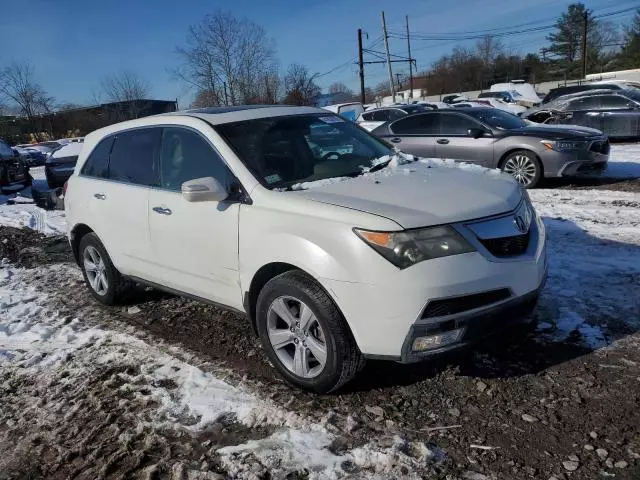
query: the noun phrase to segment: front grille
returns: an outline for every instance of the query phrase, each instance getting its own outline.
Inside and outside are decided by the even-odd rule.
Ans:
[[[530,238],[530,232],[520,235],[490,239],[480,239],[485,248],[496,257],[507,257],[521,255],[525,253],[528,247]]]
[[[506,299],[510,297],[510,293],[509,289],[505,288],[475,294],[452,298],[436,300],[430,301],[423,311],[421,318],[428,318],[437,317],[455,314],[489,305]]]
[[[609,154],[610,150],[610,144],[608,140],[604,140],[602,141],[597,141],[592,143],[590,147],[590,151],[597,153],[605,154]]]

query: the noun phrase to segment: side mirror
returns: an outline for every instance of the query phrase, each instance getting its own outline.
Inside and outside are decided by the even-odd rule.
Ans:
[[[469,136],[475,139],[482,137],[485,133],[485,130],[484,130],[480,128],[470,128],[467,133],[468,135]]]
[[[204,177],[184,182],[181,186],[181,192],[186,201],[191,202],[216,201],[220,202],[226,199],[229,195],[226,189],[213,177]]]

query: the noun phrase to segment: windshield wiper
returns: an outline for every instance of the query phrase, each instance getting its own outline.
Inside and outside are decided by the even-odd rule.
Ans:
[[[372,173],[376,171],[378,171],[388,166],[392,159],[389,159],[389,160],[377,164],[371,167],[366,173]],[[361,172],[364,173],[366,172]]]

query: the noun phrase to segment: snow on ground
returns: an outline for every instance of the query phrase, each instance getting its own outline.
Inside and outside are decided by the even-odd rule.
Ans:
[[[0,225],[4,226],[23,227],[27,227],[43,233],[47,235],[62,234],[66,234],[66,223],[64,211],[60,210],[45,210],[36,206],[33,202],[31,195],[31,187],[19,190],[17,189],[7,190],[0,194],[0,204],[1,208],[0,217]],[[44,167],[36,167],[29,170],[34,180],[34,184],[44,190],[47,188],[46,179],[44,171]]]
[[[608,344],[624,331],[640,329],[640,297],[638,293],[640,282],[640,194],[602,190],[532,190],[529,194],[538,212],[544,219],[548,234],[549,277],[542,298],[539,314],[541,320],[540,329],[544,337],[559,341],[570,339],[581,341],[588,347],[597,348]]]
[[[139,373],[119,373],[119,385],[108,385],[137,398],[144,396],[146,405],[153,401],[158,406],[140,417],[138,428],[173,428],[200,431],[213,422],[227,418],[247,427],[275,427],[274,434],[239,445],[226,447],[218,451],[223,464],[235,478],[254,478],[257,459],[275,475],[305,468],[309,470],[311,478],[339,478],[347,474],[341,466],[347,462],[373,474],[408,472],[438,456],[421,443],[407,443],[398,438],[383,447],[374,442],[339,455],[333,453],[327,448],[336,437],[326,422],[316,422],[292,413],[253,393],[241,383],[235,384],[224,379],[224,370],[218,375],[206,372],[174,355],[181,350],[175,346],[168,351],[127,333],[90,326],[80,318],[65,318],[48,309],[49,297],[38,286],[38,282],[63,279],[62,283],[82,280],[79,271],[71,265],[58,265],[27,270],[14,268],[6,263],[0,266],[0,369],[29,378],[31,382],[40,382],[47,388],[60,388],[59,395],[69,401],[64,392],[104,366],[137,365]],[[38,409],[38,397],[30,404],[22,405],[26,416]],[[74,408],[68,405],[71,415]]]
[[[604,177],[615,178],[640,178],[640,142],[633,144],[613,144],[611,148],[609,163],[607,169],[604,173]]]

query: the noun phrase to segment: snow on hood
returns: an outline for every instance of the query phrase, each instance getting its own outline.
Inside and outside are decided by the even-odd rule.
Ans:
[[[420,159],[404,154],[397,154],[392,156],[388,167],[356,177],[338,177],[294,185],[292,194],[314,201],[353,209],[389,218],[405,228],[414,228],[468,220],[503,213],[514,209],[522,198],[522,189],[510,176],[503,174],[498,170],[487,169],[476,165],[440,159]],[[390,157],[383,157],[373,164],[386,162]]]

